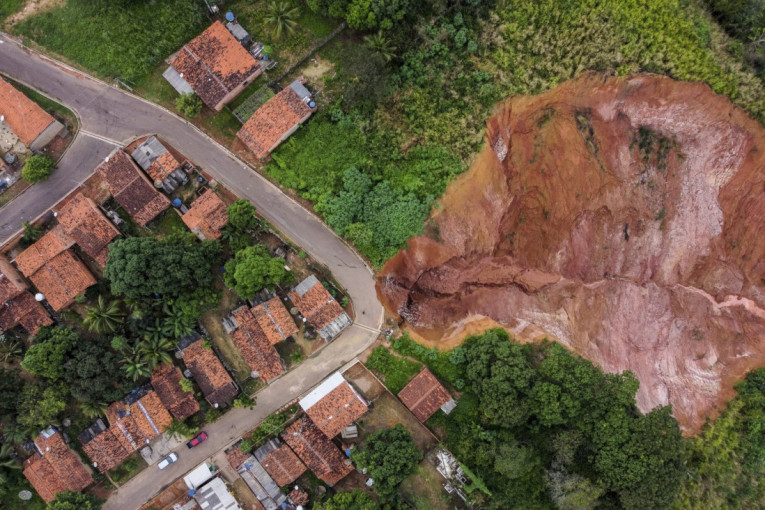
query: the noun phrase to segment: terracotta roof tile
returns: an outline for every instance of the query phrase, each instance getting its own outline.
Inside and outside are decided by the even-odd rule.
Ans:
[[[267,156],[293,128],[304,121],[311,115],[313,110],[305,103],[292,88],[288,86],[271,98],[252,115],[237,133],[237,137],[259,158]]]
[[[291,425],[282,433],[281,437],[314,474],[329,485],[334,485],[354,470],[350,465],[345,463],[346,458],[339,448],[333,444],[307,416],[303,416]]]
[[[122,434],[116,427],[109,427],[87,443],[83,445],[83,449],[91,461],[97,463],[97,468],[99,472],[104,473],[112,469],[120,464],[133,453],[133,450],[123,444],[116,434]]]
[[[68,306],[74,302],[74,298],[96,283],[95,279],[86,267],[71,251],[67,250],[54,257],[46,263],[29,278],[33,284],[44,295],[53,309],[57,311]]]
[[[198,403],[194,396],[193,392],[187,392],[182,389],[180,382],[183,376],[180,370],[175,366],[171,364],[161,364],[154,371],[152,375],[151,384],[163,404],[175,418],[182,420],[198,412],[200,408]]]
[[[133,218],[139,225],[144,226],[161,212],[170,207],[170,201],[153,186],[131,158],[124,150],[120,149],[112,154],[109,159],[98,167],[97,171],[108,184],[113,197]]]
[[[106,218],[93,201],[85,197],[82,193],[78,192],[58,211],[58,227],[70,238],[103,267],[108,253],[108,244],[120,234],[119,230]]]
[[[155,181],[161,181],[167,178],[170,174],[172,172],[181,166],[174,156],[168,151],[166,151],[157,158],[146,170],[151,179]]]
[[[237,447],[235,447],[226,454],[227,459],[232,468],[236,470],[252,455],[252,454],[243,452]]]
[[[202,239],[216,239],[220,237],[222,228],[228,223],[228,217],[226,205],[214,191],[208,190],[192,202],[188,211],[182,215],[182,219],[189,229]]]
[[[28,146],[55,120],[52,116],[45,112],[41,107],[0,77],[0,115],[4,116],[4,122],[23,143]]]
[[[66,445],[61,434],[57,432],[48,438],[41,434],[34,441],[38,451],[25,461],[23,473],[41,497],[47,502],[52,501],[58,492],[68,491],[80,492],[94,482],[90,473],[77,454]]]
[[[273,480],[281,487],[292,483],[306,471],[306,467],[292,450],[287,445],[283,445],[266,456],[260,463]]]
[[[25,292],[0,306],[0,330],[6,331],[19,323],[31,336],[36,334],[40,327],[53,324],[52,320],[43,306],[35,300],[31,293]]]
[[[420,421],[424,422],[442,406],[452,398],[448,391],[443,387],[435,377],[427,368],[423,368],[423,370],[417,375],[399,392],[398,397]]]
[[[248,307],[241,307],[232,313],[239,326],[231,335],[234,342],[251,369],[256,372],[263,381],[268,382],[280,375],[285,371],[278,353],[268,339]]]
[[[307,322],[317,330],[320,330],[345,313],[339,303],[334,299],[321,282],[318,282],[302,296],[295,292],[290,292],[289,296],[291,300],[298,309],[303,317],[307,318]]]
[[[278,296],[251,309],[251,313],[255,318],[271,344],[276,344],[298,333],[298,327]]]
[[[299,489],[293,489],[288,496],[291,501],[296,505],[300,505],[305,506],[309,502],[309,498],[308,494],[304,491]]]
[[[176,71],[183,74],[183,79],[187,82],[206,105],[214,109],[231,91],[260,74],[260,65],[244,48],[220,21],[216,21],[204,32],[184,46],[176,55],[171,64]]]
[[[0,257],[0,305],[9,301],[18,296],[28,288],[28,286],[19,273],[4,257]]]
[[[184,362],[201,389],[210,404],[227,405],[236,397],[238,390],[230,376],[212,349],[204,347],[202,338],[184,349]]]
[[[345,380],[305,411],[318,428],[329,438],[335,437],[344,429],[367,412],[368,407]]]
[[[21,272],[28,277],[37,271],[47,262],[73,245],[74,241],[62,229],[54,228],[45,234],[37,241],[22,252],[15,258],[15,262]]]

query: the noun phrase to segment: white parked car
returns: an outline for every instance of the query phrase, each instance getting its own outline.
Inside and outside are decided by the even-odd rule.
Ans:
[[[159,469],[164,469],[178,460],[178,456],[176,453],[172,453],[158,463],[158,465]]]

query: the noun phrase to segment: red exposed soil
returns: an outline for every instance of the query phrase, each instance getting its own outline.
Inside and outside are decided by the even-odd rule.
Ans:
[[[524,341],[550,336],[611,372],[633,370],[641,384],[636,400],[642,411],[669,404],[685,433],[693,434],[734,395],[733,384],[750,369],[765,365],[765,236],[759,235],[765,214],[765,133],[762,126],[704,85],[680,82],[650,74],[618,79],[590,73],[539,96],[513,98],[502,105],[488,123],[487,146],[470,170],[448,188],[426,234],[411,240],[408,248],[389,261],[378,278],[378,292],[387,309],[400,315],[421,337],[453,345],[453,335],[472,330],[470,322],[494,320]]]

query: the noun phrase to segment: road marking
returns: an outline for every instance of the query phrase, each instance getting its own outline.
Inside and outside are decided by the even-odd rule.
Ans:
[[[373,328],[357,323],[354,322],[353,325],[355,326],[377,334],[381,333],[381,331],[382,330]]]
[[[105,142],[119,147],[123,147],[122,146],[121,142],[116,141],[106,137],[87,131],[83,129],[79,129],[79,133]]]

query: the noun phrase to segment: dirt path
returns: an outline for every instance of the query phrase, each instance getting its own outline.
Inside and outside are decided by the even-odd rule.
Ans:
[[[65,4],[65,0],[28,0],[23,9],[17,13],[9,17],[6,21],[6,26],[12,26],[36,14],[61,6]]]

